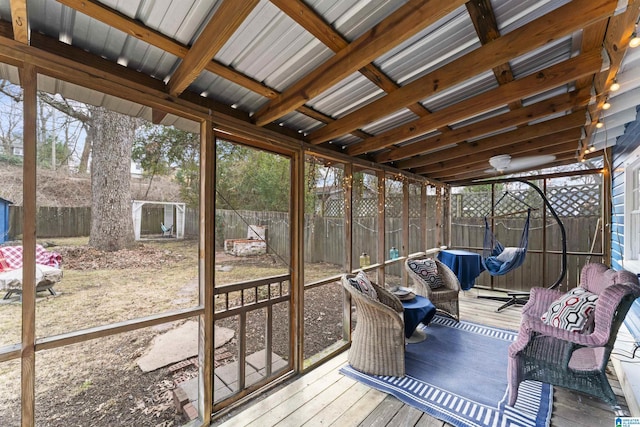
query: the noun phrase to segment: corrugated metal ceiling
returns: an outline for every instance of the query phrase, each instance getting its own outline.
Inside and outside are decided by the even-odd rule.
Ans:
[[[283,92],[336,54],[301,25],[277,7],[277,2],[261,0],[215,56],[214,60],[275,91]],[[168,83],[181,62],[181,58],[53,0],[27,0],[30,29]],[[481,43],[467,8],[461,6],[374,59],[373,63],[398,86],[405,85],[479,48]],[[192,45],[223,1],[187,0],[103,0],[95,3],[110,8],[183,45]],[[347,41],[353,41],[408,2],[395,0],[313,0],[304,3]],[[355,72],[308,100],[306,105],[331,119],[343,117],[384,96],[385,92],[362,74]],[[606,132],[597,132],[594,139],[599,147],[614,144],[617,137],[624,132],[624,124],[635,118],[640,82],[640,52],[640,48],[628,52],[617,77],[623,88],[609,97],[612,104],[620,100],[620,105],[602,113],[607,122]],[[190,85],[189,90],[250,114],[254,113],[270,101],[267,97],[204,69]],[[511,60],[509,64],[515,79],[528,75],[577,55],[583,33],[578,31]],[[493,0],[491,5],[500,34],[504,35],[568,3],[564,0]],[[474,77],[421,100],[426,114],[438,111],[496,88],[499,84],[493,72],[480,69]],[[65,82],[55,82],[41,79],[43,89],[54,91],[84,102],[107,105],[116,110],[150,119],[150,109]],[[406,107],[360,127],[367,134],[377,135],[416,119],[416,114]],[[305,135],[323,127],[322,122],[296,111],[284,115],[278,122]],[[457,123],[450,123],[451,130],[508,112],[507,105],[475,114]],[[574,88],[570,84],[523,99],[523,106]],[[357,136],[347,134],[332,139],[337,145],[346,147],[363,140]],[[10,22],[9,0],[0,0],[0,18]],[[10,66],[2,66],[2,76],[17,83],[17,73]],[[185,122],[169,115],[163,123],[180,123]],[[617,9],[624,11],[625,2],[620,2]]]

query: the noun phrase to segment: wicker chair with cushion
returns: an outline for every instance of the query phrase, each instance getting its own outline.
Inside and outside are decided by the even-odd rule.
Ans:
[[[416,294],[426,297],[435,305],[438,313],[445,314],[459,321],[459,309],[458,298],[461,287],[458,279],[451,269],[437,259],[432,259],[428,257],[416,257],[405,260],[405,268],[414,283],[413,287]]]
[[[403,317],[403,305],[397,297],[385,289],[373,283],[374,297],[370,293],[359,289],[356,280],[356,275],[347,274],[342,277],[343,287],[350,295],[355,305],[357,318],[355,329],[352,336],[352,341],[348,356],[349,363],[355,369],[368,374],[396,376],[405,376],[405,335]]]
[[[580,286],[566,293],[545,288],[533,288],[528,302],[523,308],[518,340],[509,347],[508,375],[509,385],[509,404],[513,406],[517,400],[519,384],[525,380],[534,380],[574,390],[600,398],[616,409],[617,401],[609,383],[605,372],[618,330],[634,300],[640,296],[638,277],[627,271],[614,271],[601,264],[586,264],[582,269]]]

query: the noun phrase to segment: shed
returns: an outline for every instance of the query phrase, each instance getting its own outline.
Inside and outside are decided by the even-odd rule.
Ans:
[[[1,244],[7,241],[9,236],[9,230],[10,226],[9,219],[9,205],[14,203],[10,201],[0,197],[0,244]]]
[[[159,232],[161,229],[161,225],[170,228],[177,239],[181,239],[184,238],[185,219],[185,203],[177,202],[142,201],[141,201],[133,200],[132,211],[134,226],[135,240],[141,240],[141,226],[142,206],[146,204],[158,205],[162,205],[164,209],[163,221],[157,225]],[[174,207],[175,209],[175,218],[174,215]]]

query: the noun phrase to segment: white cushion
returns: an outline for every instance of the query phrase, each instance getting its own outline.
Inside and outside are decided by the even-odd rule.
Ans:
[[[502,263],[510,261],[519,253],[523,251],[523,249],[522,248],[514,247],[505,247],[503,251],[495,258]]]

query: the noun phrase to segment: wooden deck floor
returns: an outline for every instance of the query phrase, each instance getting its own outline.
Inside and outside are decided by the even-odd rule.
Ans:
[[[401,402],[394,397],[370,388],[340,374],[337,370],[346,363],[348,355],[344,352],[321,366],[260,398],[241,407],[214,421],[211,425],[228,427],[249,426],[267,427],[272,426],[413,426],[432,427],[449,425]],[[615,414],[607,404],[594,398],[555,387],[551,425],[559,427],[613,426]],[[519,324],[521,307],[511,307],[499,313],[494,311],[501,303],[493,300],[477,298],[478,294],[489,295],[487,291],[473,289],[460,295],[460,319],[503,328],[517,330]],[[627,411],[626,402],[612,368],[610,368],[610,382],[623,409]]]

